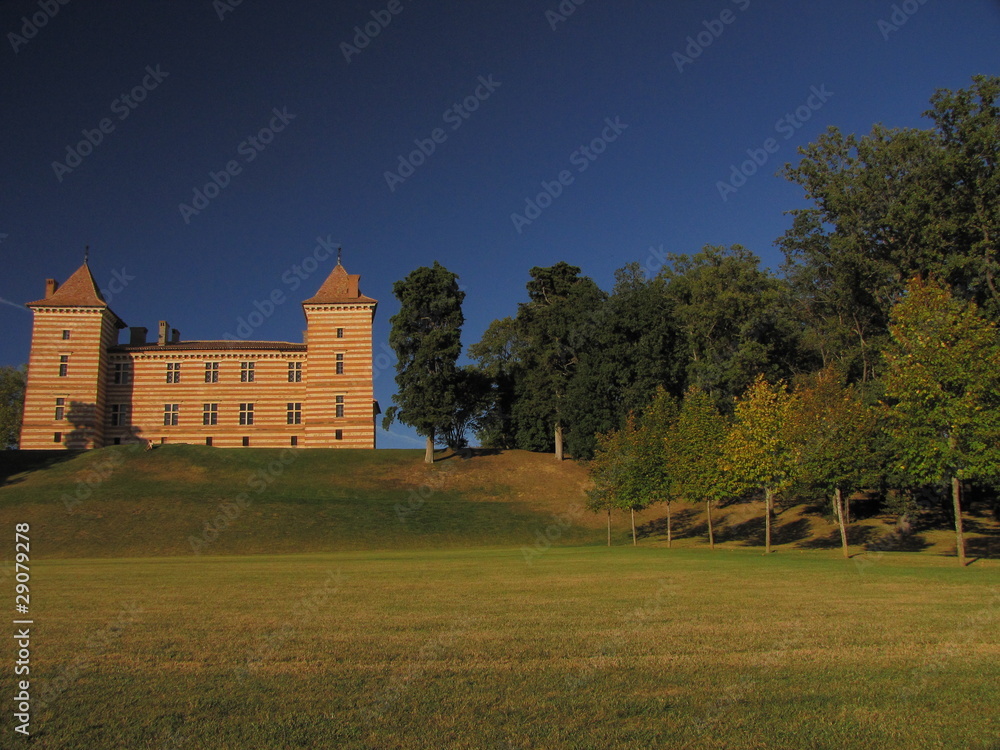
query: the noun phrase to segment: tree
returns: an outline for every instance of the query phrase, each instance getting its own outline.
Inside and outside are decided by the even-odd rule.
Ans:
[[[474,425],[481,446],[495,448],[512,448],[517,446],[516,433],[512,415],[516,395],[515,384],[520,366],[522,343],[518,335],[518,327],[514,318],[507,317],[492,321],[479,342],[469,347],[469,355],[475,362],[474,366],[489,382],[489,390],[485,406]]]
[[[518,447],[536,450],[554,449],[557,461],[563,459],[564,429],[566,425],[566,393],[579,361],[579,332],[586,329],[584,322],[606,297],[591,279],[579,276],[580,268],[561,262],[551,267],[535,267],[530,270],[531,280],[526,284],[530,301],[519,306],[517,320],[521,362],[515,385],[516,398],[512,415],[516,426]]]
[[[662,278],[646,279],[640,265],[632,263],[616,271],[616,285],[607,300],[586,314],[585,318],[572,331],[571,342],[578,355],[579,363],[567,389],[564,403],[568,423],[567,442],[575,458],[586,459],[593,455],[596,434],[621,427],[626,414],[634,412],[638,414],[648,407],[660,387],[665,387],[670,396],[679,397],[682,392],[685,366],[681,333],[665,291],[666,284]]]
[[[758,257],[740,245],[727,248],[708,246],[693,256],[671,255],[669,264],[661,273],[667,282],[666,293],[684,337],[688,385],[696,385],[725,403],[747,388],[759,372],[775,379],[788,377],[801,368],[797,327],[791,312],[791,299],[787,284],[761,269]]]
[[[590,474],[594,485],[588,492],[587,508],[593,512],[607,512],[607,545],[611,547],[611,510],[622,507],[622,497],[626,491],[625,487],[630,480],[630,472],[633,462],[627,443],[628,430],[634,430],[634,422],[630,414],[624,430],[616,430],[598,435],[594,458],[589,462]]]
[[[454,392],[455,396],[455,409],[450,422],[445,429],[442,436],[444,443],[455,452],[468,446],[467,434],[470,429],[480,433],[484,428],[483,421],[487,416],[493,402],[492,384],[490,378],[475,366],[467,366],[458,369],[455,374]]]
[[[795,455],[787,438],[787,423],[792,403],[792,399],[784,383],[780,382],[773,386],[762,376],[758,376],[748,390],[736,401],[733,424],[726,437],[723,448],[724,461],[732,481],[737,489],[761,489],[765,496],[765,554],[769,554],[771,546],[771,525],[775,497],[790,486],[794,467]]]
[[[844,496],[859,489],[876,485],[881,460],[876,447],[878,424],[875,410],[866,406],[858,389],[845,384],[842,377],[831,366],[808,378],[796,389],[795,396],[786,424],[787,436],[795,456],[795,484],[800,491],[817,492],[832,501],[840,532],[844,557],[849,557],[846,514]]]
[[[924,113],[935,125],[929,129],[889,129],[876,124],[866,136],[845,135],[833,127],[800,151],[802,158],[796,166],[785,164],[784,176],[802,187],[813,207],[793,212],[793,226],[779,241],[786,257],[785,273],[795,291],[796,310],[807,327],[806,339],[826,364],[835,364],[853,379],[873,379],[881,350],[887,341],[890,310],[911,277],[932,275],[951,284],[957,297],[974,301],[996,321],[1000,321],[1000,294],[997,287],[1000,270],[1000,179],[996,170],[1000,159],[1000,77],[975,76],[971,88],[957,91],[939,90],[931,99],[932,108]]]
[[[678,408],[675,399],[663,387],[659,387],[650,403],[642,413],[634,440],[635,460],[633,499],[629,510],[640,510],[658,502],[665,503],[667,514],[667,548],[672,546],[672,521],[671,510],[673,474],[682,468],[671,462],[666,447],[667,438],[673,429],[678,417]],[[633,540],[635,543],[635,529],[633,516]]]
[[[24,394],[26,382],[26,365],[19,368],[4,366],[0,368],[0,449],[12,448],[17,447],[19,441],[23,409]]]
[[[388,408],[382,426],[387,429],[395,419],[411,426],[427,439],[425,461],[433,464],[435,436],[453,426],[456,413],[461,406],[458,391],[459,378],[456,362],[461,351],[460,334],[464,320],[461,309],[465,293],[458,288],[458,276],[435,261],[433,267],[419,267],[393,286],[393,292],[401,304],[400,311],[391,318],[390,344],[397,354],[396,381],[399,390],[393,397],[394,405]]]
[[[1000,476],[1000,343],[997,326],[979,315],[977,305],[956,300],[946,285],[914,279],[909,284],[904,299],[893,309],[890,328],[892,341],[885,354],[887,366],[885,379],[890,427],[900,452],[901,468],[922,482],[944,484],[950,480],[954,512],[957,550],[960,565],[965,566],[965,549],[961,513],[961,482],[968,480],[996,481]]]
[[[672,494],[694,502],[705,502],[710,548],[714,550],[714,534],[712,516],[712,503],[728,494],[728,480],[721,460],[722,450],[727,434],[727,424],[711,396],[696,386],[692,386],[684,396],[676,422],[665,438],[667,461],[671,467]]]
[[[630,511],[633,545],[638,544],[634,514],[657,502],[668,502],[668,546],[670,542],[669,519],[670,481],[664,448],[664,436],[670,429],[676,417],[676,406],[672,398],[661,388],[651,404],[638,419],[630,412],[623,428],[598,435],[595,457],[589,463],[594,486],[590,493],[589,508],[594,511],[608,510],[610,543],[610,512],[613,508]]]

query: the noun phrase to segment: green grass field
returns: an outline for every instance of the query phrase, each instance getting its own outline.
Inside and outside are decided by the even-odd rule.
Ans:
[[[960,571],[941,559],[898,553],[846,561],[828,556],[597,547],[551,549],[528,564],[517,550],[340,553],[332,555],[52,561],[37,564],[33,577],[35,693],[48,704],[35,714],[33,747],[40,748],[588,748],[998,748],[1000,735],[1000,569],[989,565]],[[4,671],[3,695],[14,689]]]
[[[14,603],[13,524],[31,524],[32,738],[27,743],[14,733],[10,709],[1,725],[0,747],[178,750],[244,748],[908,748],[1000,749],[1000,563],[984,554],[965,570],[956,566],[947,526],[921,531],[918,554],[855,546],[853,560],[840,558],[830,523],[800,507],[781,511],[776,555],[761,556],[756,508],[734,505],[719,512],[720,549],[708,552],[696,509],[678,509],[675,549],[665,549],[661,510],[644,513],[642,545],[631,547],[626,518],[615,517],[614,546],[607,549],[602,518],[580,511],[587,473],[578,465],[520,451],[424,466],[417,451],[301,451],[284,466],[281,451],[245,451],[169,446],[148,452],[114,448],[82,454],[0,455],[0,526],[10,530],[0,581]],[[968,518],[983,550],[992,550],[997,534],[988,511]],[[15,695],[12,656],[0,661],[0,696]],[[877,542],[889,521],[870,517],[857,525]],[[204,524],[217,524],[223,505],[234,514],[207,540]],[[195,554],[189,539],[197,535],[208,542]]]

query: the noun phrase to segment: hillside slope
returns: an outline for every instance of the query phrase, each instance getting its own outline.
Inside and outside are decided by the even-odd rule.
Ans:
[[[280,450],[221,449],[169,444],[147,452],[123,445],[84,453],[0,452],[0,524],[31,523],[33,558],[57,558],[284,553],[478,546],[546,549],[548,545],[605,545],[607,518],[584,509],[589,482],[585,468],[573,461],[555,462],[552,456],[521,451],[480,452],[468,458],[448,454],[430,467],[422,462],[422,451]],[[800,552],[837,549],[840,535],[823,509],[798,506],[782,510],[775,523],[776,547]],[[715,511],[716,540],[721,548],[763,545],[762,508],[756,502],[727,506]],[[703,507],[674,503],[673,514],[674,546],[703,547],[708,543]],[[850,536],[856,552],[900,547],[890,536],[892,519],[874,516],[855,523]],[[1000,557],[1000,538],[993,514],[973,512],[969,521],[971,556]],[[954,535],[942,521],[914,535],[903,548],[953,555]],[[642,545],[666,544],[666,511],[662,505],[635,516]],[[631,542],[628,513],[612,514],[613,544]]]

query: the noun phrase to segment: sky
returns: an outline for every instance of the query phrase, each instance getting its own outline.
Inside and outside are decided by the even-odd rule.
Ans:
[[[475,343],[492,320],[516,313],[531,267],[567,261],[610,290],[616,269],[635,261],[655,272],[666,253],[694,253],[705,245],[743,244],[776,270],[782,260],[773,243],[791,224],[786,212],[807,205],[801,189],[775,174],[830,125],[862,135],[877,121],[889,127],[929,127],[923,115],[935,90],[967,87],[975,74],[1000,74],[1000,2],[993,0],[824,1],[746,0],[507,0],[501,4],[412,0],[270,3],[258,0],[87,3],[80,0],[9,0],[0,4],[0,366],[27,362],[32,318],[22,304],[43,297],[45,278],[64,280],[79,266],[89,245],[90,266],[112,309],[130,325],[151,329],[164,318],[187,339],[248,338],[300,342],[305,321],[299,301],[312,296],[336,262],[331,246],[342,245],[345,268],[360,275],[362,292],[379,300],[375,329],[375,390],[384,410],[394,391],[388,320],[399,309],[391,287],[415,268],[438,261],[458,274],[465,293],[463,344]],[[398,424],[379,436],[379,447],[419,447],[414,431]],[[276,289],[289,301],[271,308],[265,303]]]

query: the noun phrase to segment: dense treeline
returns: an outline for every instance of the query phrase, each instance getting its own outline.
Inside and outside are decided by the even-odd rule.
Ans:
[[[937,92],[931,99],[928,129],[888,129],[878,125],[861,138],[832,128],[801,150],[799,163],[785,165],[783,176],[802,187],[809,207],[792,212],[792,226],[776,241],[786,259],[778,274],[761,266],[759,258],[743,246],[706,247],[695,253],[670,255],[655,276],[633,263],[619,270],[609,293],[568,263],[530,269],[526,298],[510,316],[493,322],[469,353],[473,363],[432,386],[463,406],[439,420],[436,432],[456,447],[470,428],[483,446],[523,448],[593,461],[599,506],[633,508],[675,497],[706,503],[756,490],[771,505],[777,495],[812,492],[836,498],[860,488],[909,490],[923,485],[954,484],[955,504],[963,480],[996,481],[997,445],[996,323],[1000,320],[1000,175],[1000,77],[975,76],[969,89]],[[712,468],[697,464],[707,445],[727,463]]]

